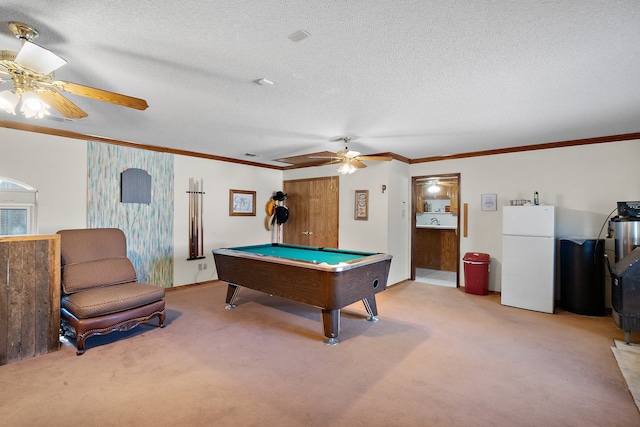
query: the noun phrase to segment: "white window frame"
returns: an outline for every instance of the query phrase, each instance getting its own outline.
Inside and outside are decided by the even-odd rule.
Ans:
[[[27,184],[8,178],[0,177],[0,182],[8,182],[13,184],[14,188],[0,188],[0,209],[6,209],[27,210],[27,234],[38,234],[38,213],[37,209],[38,203],[38,193],[35,188]]]

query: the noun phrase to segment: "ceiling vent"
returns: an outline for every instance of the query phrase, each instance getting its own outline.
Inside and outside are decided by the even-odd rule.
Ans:
[[[299,30],[287,37],[294,42],[299,42],[309,37],[310,35],[307,31],[301,30]]]

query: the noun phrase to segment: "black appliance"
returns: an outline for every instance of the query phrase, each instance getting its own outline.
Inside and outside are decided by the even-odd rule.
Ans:
[[[612,281],[612,313],[613,319],[617,326],[625,331],[625,343],[630,344],[632,331],[640,331],[640,247],[637,247],[619,261],[612,267],[609,265]]]
[[[611,275],[611,302],[613,319],[617,326],[625,331],[625,342],[629,344],[632,331],[640,331],[640,201],[624,201],[617,203],[618,216],[612,218],[615,238],[615,265],[611,267],[608,257],[604,255],[605,260]]]
[[[626,202],[617,202],[617,207],[618,215],[612,219],[615,239],[615,261],[618,262],[620,260],[635,248],[640,246],[640,202],[636,201],[628,201]]]
[[[618,216],[623,217],[640,217],[640,201],[624,201],[622,202],[617,202],[617,206]]]
[[[570,238],[560,238],[560,305],[565,310],[582,315],[605,316],[605,294],[604,239],[592,239]]]

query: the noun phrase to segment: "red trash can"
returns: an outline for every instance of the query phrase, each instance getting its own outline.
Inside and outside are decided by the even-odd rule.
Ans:
[[[465,292],[467,293],[479,295],[488,295],[488,287],[490,267],[490,255],[485,253],[469,252],[463,256],[464,267],[465,287]]]

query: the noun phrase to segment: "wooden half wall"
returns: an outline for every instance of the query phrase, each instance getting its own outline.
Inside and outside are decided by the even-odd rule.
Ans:
[[[59,336],[60,320],[60,235],[48,235],[0,236],[0,365],[6,364],[58,350],[60,346]]]

